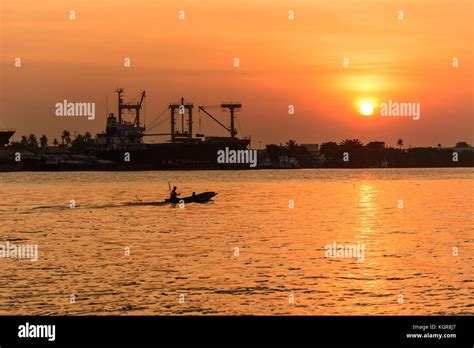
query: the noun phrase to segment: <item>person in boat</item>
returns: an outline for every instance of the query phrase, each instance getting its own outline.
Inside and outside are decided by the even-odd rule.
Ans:
[[[174,186],[172,191],[170,193],[170,199],[174,200],[175,199],[176,199],[178,195],[179,195],[181,194],[176,192],[177,187],[175,186]]]

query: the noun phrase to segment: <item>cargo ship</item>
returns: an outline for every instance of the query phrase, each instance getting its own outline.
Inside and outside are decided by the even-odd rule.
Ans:
[[[105,132],[97,134],[87,152],[101,160],[111,161],[115,163],[114,169],[123,170],[189,169],[217,169],[234,168],[239,165],[225,165],[217,162],[217,152],[226,148],[233,150],[246,150],[250,144],[250,138],[238,139],[235,124],[235,114],[243,106],[239,103],[221,103],[219,108],[230,113],[230,125],[226,126],[211,114],[205,106],[198,106],[198,110],[222,127],[230,135],[226,136],[207,136],[193,133],[193,115],[194,105],[183,98],[178,102],[169,104],[165,111],[169,111],[169,121],[170,129],[169,133],[146,133],[146,129],[141,120],[142,105],[146,94],[143,90],[136,102],[124,102],[123,97],[124,90],[117,87],[117,115],[111,113],[107,115]],[[147,136],[169,136],[169,141],[158,143],[146,143],[143,138]],[[180,118],[181,124],[181,130],[176,126]],[[126,115],[131,116],[131,120],[126,120]]]

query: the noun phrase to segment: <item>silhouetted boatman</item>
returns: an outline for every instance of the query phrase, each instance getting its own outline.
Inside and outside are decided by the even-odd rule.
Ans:
[[[179,195],[181,194],[176,192],[177,187],[175,186],[174,186],[172,191],[170,193],[170,199],[174,200],[175,199],[176,199],[178,195]]]

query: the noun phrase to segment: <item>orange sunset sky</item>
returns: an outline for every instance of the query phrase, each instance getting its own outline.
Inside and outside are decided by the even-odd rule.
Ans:
[[[223,101],[240,101],[245,108],[238,114],[241,136],[252,135],[252,147],[294,139],[301,143],[316,143],[347,138],[358,138],[365,142],[378,139],[393,147],[400,137],[407,146],[453,146],[458,140],[473,142],[473,2],[469,0],[426,1],[308,0],[292,1],[252,0],[163,1],[77,0],[1,0],[1,81],[0,128],[16,128],[16,141],[23,134],[33,133],[59,139],[62,130],[97,133],[104,130],[107,94],[110,112],[116,112],[115,87],[125,88],[125,101],[146,90],[146,121],[150,122],[171,102],[183,97],[197,105],[219,104]],[[360,115],[356,104],[365,99],[373,100],[376,104],[390,99],[400,102],[420,102],[421,118],[417,121],[404,117],[380,117],[376,112],[370,117]],[[55,117],[55,104],[64,100],[96,102],[96,119]],[[223,131],[202,116],[202,133],[224,136]],[[209,109],[227,124],[227,114]],[[126,56],[131,59],[131,68],[123,67]],[[295,115],[288,114],[288,105],[295,105]],[[178,20],[179,10],[185,10],[185,20]],[[453,57],[459,58],[459,67],[452,67]],[[70,10],[75,10],[76,20],[69,20]],[[287,19],[290,9],[296,14],[294,20]],[[404,11],[404,20],[397,19],[399,9]],[[17,56],[21,59],[21,67],[14,67]],[[153,132],[168,130],[166,123]],[[236,56],[240,61],[240,68],[233,67]],[[349,67],[343,67],[344,57],[349,58]],[[195,130],[199,130],[196,107]]]

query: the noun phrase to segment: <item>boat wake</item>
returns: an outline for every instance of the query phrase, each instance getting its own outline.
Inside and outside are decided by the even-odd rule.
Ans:
[[[157,202],[140,202],[134,201],[136,202],[127,202],[116,204],[110,204],[88,205],[77,205],[73,208],[68,205],[47,205],[35,207],[31,208],[31,210],[50,209],[62,210],[83,209],[95,209],[116,208],[136,206],[158,206],[169,205],[169,203],[165,201]]]
[[[30,208],[25,211],[48,209],[51,210],[63,210],[61,211],[76,209],[97,209],[120,208],[126,207],[149,206],[179,206],[182,204],[197,203],[201,204],[212,203],[212,198],[218,194],[215,192],[205,192],[198,194],[193,194],[192,196],[172,199],[166,199],[162,201],[151,202],[147,201],[142,201],[138,199],[132,202],[126,202],[114,204],[103,204],[73,205],[75,206],[67,205],[44,205]],[[18,208],[13,209],[18,211]]]

